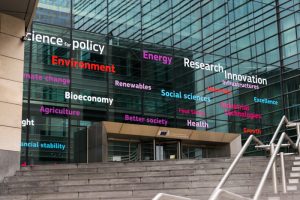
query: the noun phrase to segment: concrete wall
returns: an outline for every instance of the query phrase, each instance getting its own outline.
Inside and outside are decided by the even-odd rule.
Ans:
[[[104,126],[102,122],[98,122],[100,123],[95,123],[91,126],[88,129],[88,161],[91,162],[106,162],[107,160],[108,155],[107,148],[108,150],[107,137],[107,133]]]
[[[240,151],[242,147],[242,143],[241,136],[240,134],[239,137],[238,137],[230,143],[230,157],[236,157],[237,155]]]
[[[23,83],[23,74],[24,52],[24,44],[20,39],[25,33],[25,21],[5,14],[0,13],[0,181],[6,176],[13,175],[20,165],[20,153],[21,131],[22,105]]]

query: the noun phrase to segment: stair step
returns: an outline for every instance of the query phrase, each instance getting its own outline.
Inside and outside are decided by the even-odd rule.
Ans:
[[[280,197],[268,197],[268,200],[280,200]]]
[[[201,161],[189,160],[158,162],[114,163],[97,163],[85,164],[55,165],[35,166],[23,168],[13,177],[5,178],[4,183],[0,183],[0,200],[109,200],[149,200],[159,193],[165,193],[197,200],[208,199],[210,194],[217,185],[231,163],[233,159],[220,159]],[[224,189],[241,195],[247,198],[252,198],[269,158],[261,157],[259,158],[253,157],[243,158],[224,186]],[[286,173],[291,175],[288,180],[289,182],[289,191],[295,191],[296,183],[299,183],[300,171],[291,171],[293,167],[297,170],[300,165],[300,160],[295,161],[294,156],[286,157]],[[283,194],[275,195],[273,191],[271,175],[269,176],[261,196],[260,200],[292,200],[284,198]],[[280,170],[280,163],[277,161],[278,173]],[[299,166],[294,163],[299,162]]]
[[[289,184],[298,184],[299,183],[299,179],[289,179]]]
[[[300,171],[300,167],[292,167],[292,171]]]
[[[71,164],[41,165],[37,165],[26,167],[21,168],[21,172],[34,170],[35,171],[60,170],[69,169],[76,170],[74,169],[95,168],[101,168],[99,169],[107,168],[130,167],[141,167],[164,166],[171,166],[171,167],[175,165],[182,164],[184,165],[189,164],[189,165],[198,164],[198,166],[215,164],[220,166],[219,164],[221,163],[230,165],[231,164],[233,160],[229,158],[206,158],[208,159],[196,160],[188,160],[182,159],[184,160],[170,161],[158,161],[136,162],[112,162],[100,163],[78,164]],[[239,163],[239,166],[245,164],[243,165],[247,164],[252,163],[253,165],[259,162],[263,163],[269,161],[264,157],[259,156],[261,157],[242,158]],[[287,157],[284,159],[288,160],[292,159],[292,157]]]
[[[294,172],[290,173],[290,177],[300,177],[300,173],[292,173]]]
[[[286,126],[289,127],[296,127],[298,123],[294,122],[288,122]]]
[[[27,196],[25,195],[8,195],[10,196],[6,195],[1,195],[0,198],[0,200],[27,200]]]
[[[178,196],[172,195],[161,193],[157,194],[155,197],[155,199],[164,200],[191,200],[193,199]]]
[[[291,185],[287,186],[287,191],[297,191],[297,186],[295,185]]]
[[[295,159],[296,160],[300,160],[300,156],[296,156]]]
[[[300,161],[294,161],[293,164],[296,165],[300,165]]]

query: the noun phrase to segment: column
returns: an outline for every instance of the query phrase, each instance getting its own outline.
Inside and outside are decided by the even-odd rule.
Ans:
[[[0,181],[6,176],[13,175],[20,165],[20,155],[21,131],[22,109],[23,78],[24,50],[24,42],[22,42],[20,38],[25,35],[25,21],[2,13],[0,13]]]

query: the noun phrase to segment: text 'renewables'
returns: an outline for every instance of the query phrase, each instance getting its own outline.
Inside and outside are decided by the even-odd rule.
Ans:
[[[116,80],[115,79],[114,84],[115,86],[120,87],[129,88],[141,90],[150,90],[152,89],[150,85],[147,85],[143,83],[133,83],[127,82]]]

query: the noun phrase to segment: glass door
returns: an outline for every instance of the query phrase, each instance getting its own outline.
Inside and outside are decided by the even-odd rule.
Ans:
[[[138,161],[139,159],[139,142],[131,141],[113,140],[109,140],[108,143],[108,161]]]
[[[185,159],[202,159],[204,157],[204,153],[203,150],[204,150],[201,146],[193,144],[183,144],[182,147],[182,158]]]
[[[154,159],[153,140],[149,140],[151,141],[141,141],[141,160],[154,160]]]
[[[156,147],[155,150],[156,159],[154,160],[164,160],[175,159],[179,159],[178,152],[178,146],[179,141],[169,140],[171,141],[165,140],[166,141],[161,140],[157,140],[155,146]]]

